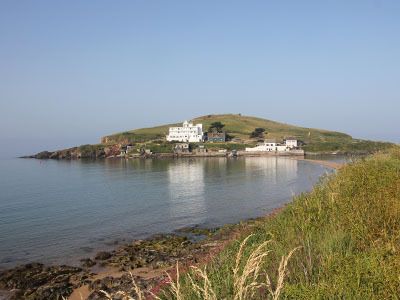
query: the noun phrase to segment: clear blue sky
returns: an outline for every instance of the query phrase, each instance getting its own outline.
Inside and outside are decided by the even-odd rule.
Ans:
[[[133,1],[49,1],[0,0],[0,151],[1,155],[26,154],[44,149],[53,149],[80,144],[97,142],[102,135],[134,128],[178,121],[205,114],[231,112],[257,116],[302,126],[322,128],[347,132],[355,137],[400,142],[400,0],[256,1]]]

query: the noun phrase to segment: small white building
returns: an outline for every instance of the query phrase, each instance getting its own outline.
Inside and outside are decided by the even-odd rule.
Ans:
[[[286,138],[283,144],[275,142],[277,141],[275,140],[267,140],[263,143],[251,148],[246,148],[245,150],[249,152],[260,152],[258,151],[267,152],[284,152],[293,150],[298,148],[299,144],[297,139],[293,138]]]
[[[274,140],[266,140],[265,142],[256,146],[257,147],[246,148],[245,151],[252,152],[280,152],[289,151],[289,149],[287,145],[283,145],[278,143]]]
[[[285,145],[289,147],[290,149],[297,148],[299,143],[297,139],[292,137],[287,137],[289,138],[285,138],[284,143],[285,141]]]
[[[174,148],[174,152],[177,153],[186,153],[190,152],[190,147],[188,143],[177,143],[179,144],[175,144]]]
[[[182,127],[170,127],[169,129],[169,133],[166,137],[167,142],[168,141],[189,142],[202,142],[204,134],[203,133],[203,129],[202,124],[199,124],[193,125],[193,123],[189,123],[188,121],[185,121]]]

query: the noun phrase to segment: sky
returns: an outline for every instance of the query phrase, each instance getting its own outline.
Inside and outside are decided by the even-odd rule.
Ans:
[[[90,1],[0,0],[0,156],[14,156],[96,142],[104,135],[136,128],[181,121],[203,115],[217,113],[241,113],[306,127],[320,128],[345,132],[357,138],[400,142],[400,1],[396,0],[236,1],[200,1],[102,0]]]

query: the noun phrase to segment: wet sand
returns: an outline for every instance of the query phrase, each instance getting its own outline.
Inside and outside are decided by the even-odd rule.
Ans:
[[[331,161],[323,160],[318,160],[310,159],[299,157],[294,157],[296,158],[291,158],[294,159],[304,161],[320,165],[334,169],[339,169],[345,165],[345,163],[340,163]]]

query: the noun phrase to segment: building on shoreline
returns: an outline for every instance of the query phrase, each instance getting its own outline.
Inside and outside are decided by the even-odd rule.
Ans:
[[[168,141],[189,142],[202,142],[204,139],[202,124],[197,124],[189,123],[188,121],[184,121],[183,126],[181,127],[170,127],[169,129],[169,133],[166,137],[167,142]]]
[[[288,146],[288,147],[292,149],[295,148],[299,147],[299,142],[296,138],[292,137],[286,137],[284,140],[284,144]]]
[[[207,135],[207,141],[210,142],[225,142],[226,140],[226,133],[224,132],[220,132],[215,131],[211,132],[208,132]]]
[[[285,152],[293,150],[297,148],[297,139],[292,138],[290,139],[286,139],[283,144],[279,143],[275,140],[273,139],[265,140],[264,143],[260,144],[255,147],[247,147],[244,151],[251,152]]]
[[[174,153],[189,153],[190,151],[190,147],[188,143],[177,143],[179,144],[175,144],[174,149]]]
[[[208,152],[208,150],[204,145],[200,145],[196,148],[195,152],[199,154],[203,154]]]

